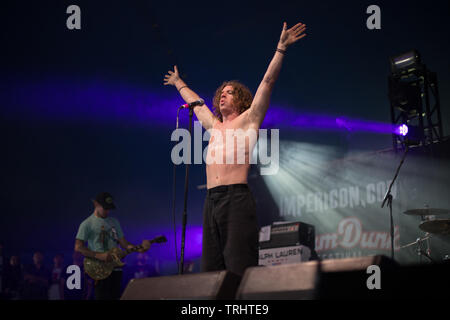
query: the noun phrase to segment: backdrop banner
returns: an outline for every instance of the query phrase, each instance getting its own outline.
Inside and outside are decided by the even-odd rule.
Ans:
[[[316,239],[315,244],[318,255],[323,259],[341,258],[382,254],[391,256],[390,216],[388,206],[380,207],[403,155],[401,151],[396,153],[390,150],[366,153],[330,161],[319,166],[299,166],[292,158],[288,160],[280,147],[280,171],[276,176],[262,177],[268,188],[256,188],[255,194],[258,199],[273,199],[275,206],[266,205],[264,201],[259,201],[259,211],[262,216],[270,215],[272,219],[291,221],[301,221],[315,226]],[[422,220],[421,216],[404,214],[405,210],[431,208],[450,209],[449,187],[450,183],[450,163],[445,156],[449,143],[442,143],[432,149],[414,148],[409,151],[391,192],[393,199],[394,245],[395,259],[402,263],[412,263],[423,262],[428,259],[417,254],[419,244],[403,247],[427,235],[418,227]],[[450,252],[450,236],[441,234],[432,234],[429,242],[432,258],[438,261],[445,259]],[[428,219],[449,219],[450,215],[443,214],[424,217]],[[277,208],[278,216],[271,214],[266,208]],[[425,250],[427,242],[420,242]]]

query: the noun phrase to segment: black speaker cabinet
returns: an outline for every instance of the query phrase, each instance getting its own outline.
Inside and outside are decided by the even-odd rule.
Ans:
[[[347,293],[358,296],[361,292],[367,293],[368,289],[366,283],[368,278],[371,274],[367,274],[367,268],[372,265],[376,265],[380,267],[382,275],[396,268],[396,263],[387,257],[381,256],[338,259],[320,261],[313,261],[275,266],[259,267],[248,268],[244,274],[235,299],[244,300],[271,300],[284,299],[282,300],[300,299],[342,298]]]
[[[120,300],[160,300],[164,299],[173,300],[211,300],[234,299],[241,279],[239,275],[226,271],[219,271],[215,272],[209,272],[193,274],[180,275],[134,279],[129,282]]]

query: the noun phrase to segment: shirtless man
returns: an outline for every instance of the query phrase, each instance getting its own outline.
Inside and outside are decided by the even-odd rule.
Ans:
[[[230,155],[229,149],[227,155],[226,144],[216,141],[213,133],[208,146],[208,155],[206,161],[207,185],[207,194],[204,205],[203,222],[202,271],[212,271],[225,269],[237,274],[242,275],[247,267],[258,265],[258,225],[256,215],[255,203],[247,184],[247,178],[250,165],[249,158],[253,146],[251,142],[245,145],[245,163],[237,162],[237,147],[233,147],[231,157],[236,161],[229,163],[225,158]],[[220,132],[222,137],[227,137],[226,131],[241,129],[245,131],[250,130],[256,131],[260,128],[268,108],[271,93],[280,71],[284,55],[288,47],[305,36],[306,25],[299,23],[288,30],[286,22],[284,22],[280,38],[273,58],[253,98],[248,88],[236,81],[224,82],[216,91],[213,103],[215,110],[215,116],[206,105],[194,107],[194,112],[204,128],[211,131]],[[196,101],[201,98],[192,90],[186,84],[179,76],[177,65],[173,71],[169,71],[164,80],[164,85],[174,85],[187,104]],[[218,148],[222,148],[223,161],[207,161],[213,159]]]

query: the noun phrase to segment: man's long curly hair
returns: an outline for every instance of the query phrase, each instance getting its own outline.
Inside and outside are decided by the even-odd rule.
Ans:
[[[217,89],[214,96],[213,101],[214,112],[217,118],[223,123],[223,118],[220,109],[220,99],[223,88],[229,85],[233,87],[233,101],[237,110],[239,114],[243,113],[246,110],[250,108],[253,98],[251,91],[243,84],[235,80],[227,81],[223,82],[221,86]]]

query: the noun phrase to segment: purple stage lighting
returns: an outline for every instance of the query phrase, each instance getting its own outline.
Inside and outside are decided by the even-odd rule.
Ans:
[[[51,76],[42,79],[22,78],[12,78],[8,84],[1,83],[6,87],[5,91],[0,93],[0,99],[5,107],[0,112],[0,116],[6,116],[11,119],[29,120],[35,122],[51,121],[56,122],[62,121],[76,123],[123,124],[168,127],[175,127],[175,123],[177,108],[185,101],[175,92],[166,87],[151,90],[147,87],[101,79],[81,79]],[[182,114],[182,118],[187,118],[187,112]]]
[[[159,88],[151,90],[147,87],[101,79],[74,79],[52,76],[41,79],[13,78],[8,82],[5,96],[0,97],[6,108],[0,112],[0,116],[38,121],[48,120],[57,122],[61,121],[107,123],[169,127],[175,127],[176,110],[184,102],[177,92],[166,88]],[[299,130],[345,131],[354,133],[361,132],[369,132],[379,134],[400,134],[398,126],[389,123],[352,118],[340,115],[329,115],[309,113],[296,107],[290,108],[274,104],[270,108],[262,125],[263,128],[271,128]],[[212,109],[211,97],[205,96],[205,101]],[[187,113],[183,113],[182,118],[187,119]]]
[[[286,108],[278,106],[273,106],[267,114],[262,127],[270,127],[283,129],[308,130],[341,131],[354,132],[369,132],[379,134],[389,134],[396,133],[398,129],[395,125],[389,123],[366,120],[350,118],[345,116],[326,115],[322,115],[300,112],[292,108]]]

